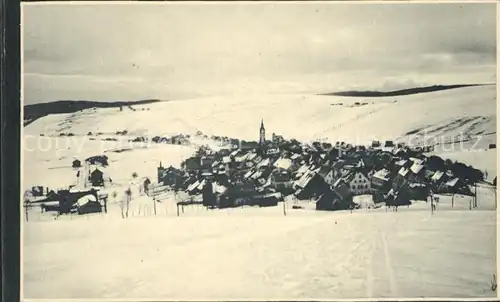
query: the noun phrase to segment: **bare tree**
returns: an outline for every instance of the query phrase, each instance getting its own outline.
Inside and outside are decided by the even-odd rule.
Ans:
[[[130,202],[132,198],[132,192],[130,188],[128,188],[125,192],[125,196],[126,200],[125,201],[126,208],[125,217],[129,218],[128,217],[128,215],[130,206]]]
[[[122,197],[119,201],[119,204],[120,206],[122,219],[126,218],[125,217],[124,210],[125,206],[125,202],[126,202]]]

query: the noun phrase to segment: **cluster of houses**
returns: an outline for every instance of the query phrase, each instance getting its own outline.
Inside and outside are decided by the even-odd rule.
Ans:
[[[262,122],[260,132],[260,141],[252,144],[238,146],[237,150],[225,149],[213,151],[208,148],[202,148],[193,156],[182,163],[180,168],[158,166],[158,182],[177,190],[182,190],[193,196],[202,195],[204,203],[219,207],[229,207],[247,204],[260,205],[275,205],[285,196],[292,195],[299,200],[315,200],[317,210],[336,210],[354,208],[353,196],[371,194],[375,202],[385,202],[389,205],[409,205],[411,200],[425,200],[433,193],[473,194],[468,186],[483,179],[482,172],[460,163],[446,161],[436,156],[426,157],[422,148],[414,149],[390,142],[375,142],[370,146],[355,146],[341,142],[334,144],[324,143],[302,144],[295,140],[285,140],[280,136],[274,135],[271,141],[265,140],[265,130]]]

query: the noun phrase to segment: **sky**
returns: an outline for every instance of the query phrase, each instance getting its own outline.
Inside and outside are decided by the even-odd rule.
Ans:
[[[197,3],[153,4],[23,4],[22,13],[24,103],[29,104],[66,99],[104,101],[150,99],[182,99],[209,95],[263,93],[321,93],[352,89],[392,90],[434,84],[491,83],[496,81],[496,4],[436,4],[310,3],[291,2],[287,3]]]

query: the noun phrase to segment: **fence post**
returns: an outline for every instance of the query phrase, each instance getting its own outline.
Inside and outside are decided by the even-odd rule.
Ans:
[[[28,203],[26,202],[25,201],[24,208],[25,206],[25,211],[26,221],[28,221],[28,205],[27,207]]]
[[[155,217],[157,213],[156,208],[156,201],[155,197],[153,197],[154,211],[154,213]]]
[[[434,210],[433,195],[432,197],[431,195],[431,213],[433,216]]]

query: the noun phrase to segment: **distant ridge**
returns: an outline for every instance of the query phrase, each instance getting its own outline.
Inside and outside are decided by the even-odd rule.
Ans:
[[[426,93],[439,91],[460,88],[469,87],[491,85],[495,84],[460,84],[458,85],[437,85],[422,87],[399,90],[386,92],[374,91],[346,91],[329,93],[319,94],[320,95],[336,96],[355,97],[388,97],[409,95],[422,93]]]
[[[82,110],[92,108],[117,108],[123,106],[141,105],[162,102],[162,100],[150,99],[151,100],[127,101],[103,102],[95,101],[89,101],[79,100],[75,101],[71,100],[64,100],[45,103],[41,103],[24,106],[24,126],[26,126],[38,119],[44,116],[51,114],[73,113]]]

